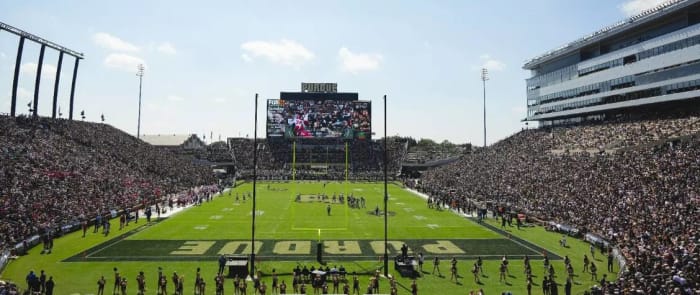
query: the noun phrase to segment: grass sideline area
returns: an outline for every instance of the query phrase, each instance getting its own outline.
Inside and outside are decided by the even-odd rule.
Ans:
[[[30,249],[29,254],[11,262],[0,277],[4,280],[15,281],[25,288],[24,278],[30,270],[45,270],[56,282],[56,294],[94,294],[97,290],[96,282],[102,274],[107,280],[106,292],[110,295],[114,266],[129,280],[129,292],[136,292],[135,278],[139,271],[145,271],[148,294],[154,294],[158,267],[162,267],[168,278],[174,272],[185,276],[185,290],[192,290],[196,269],[200,266],[207,283],[207,293],[214,293],[213,279],[218,267],[216,259],[220,253],[250,254],[252,200],[246,196],[252,192],[252,183],[244,183],[203,205],[190,208],[158,222],[145,223],[143,218],[136,224],[132,223],[124,230],[118,231],[118,220],[112,220],[112,234],[107,237],[89,231],[84,239],[80,231],[56,239],[53,254],[40,254],[41,246]],[[393,183],[389,188],[389,208],[390,274],[397,276],[391,258],[398,254],[400,245],[405,242],[414,254],[421,252],[426,256],[423,276],[417,279],[420,294],[464,294],[482,288],[488,294],[499,294],[504,291],[525,294],[522,255],[530,255],[534,278],[533,292],[539,293],[544,272],[540,252],[550,253],[562,294],[565,277],[564,262],[558,258],[567,255],[573,262],[575,273],[574,294],[580,294],[598,282],[590,280],[590,275],[581,273],[583,254],[590,253],[586,243],[569,237],[569,248],[559,247],[561,235],[545,231],[543,227],[506,228],[505,235],[446,210],[428,209],[425,200]],[[366,286],[370,273],[382,268],[384,217],[375,215],[375,207],[383,208],[383,183],[302,182],[298,183],[260,182],[257,187],[256,214],[257,269],[263,273],[263,279],[270,287],[273,268],[291,288],[291,271],[296,265],[319,266],[315,258],[317,241],[323,241],[325,263],[330,266],[343,265],[350,272],[360,273],[360,287]],[[350,208],[330,198],[335,193],[365,198],[365,208]],[[480,278],[481,284],[474,283],[470,269],[477,255],[485,259],[484,268],[487,276]],[[497,268],[504,253],[510,258],[508,283],[499,283]],[[458,257],[459,282],[450,281],[448,259]],[[596,252],[599,279],[605,274],[613,281],[617,274],[605,272],[605,257]],[[441,267],[442,276],[432,275],[432,258],[437,255],[442,259]],[[410,279],[398,277],[399,294],[409,294]],[[297,195],[315,196],[328,194],[328,201],[310,197],[295,201]],[[382,293],[388,293],[388,282],[384,280],[380,283]],[[225,286],[226,294],[233,294],[230,278]],[[490,218],[487,223],[497,228],[501,225]]]

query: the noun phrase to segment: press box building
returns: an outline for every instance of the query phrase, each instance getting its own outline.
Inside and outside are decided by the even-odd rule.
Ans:
[[[528,61],[522,68],[531,71],[532,77],[526,80],[527,90],[527,121],[539,121],[541,126],[564,124],[607,118],[628,112],[651,111],[667,107],[688,104],[697,106],[700,95],[700,0],[674,0],[600,30]]]

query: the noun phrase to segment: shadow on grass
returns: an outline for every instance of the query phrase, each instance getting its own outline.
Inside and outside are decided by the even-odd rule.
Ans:
[[[398,286],[402,289],[409,292],[411,291],[409,287],[404,285],[401,283],[397,281],[397,286]]]

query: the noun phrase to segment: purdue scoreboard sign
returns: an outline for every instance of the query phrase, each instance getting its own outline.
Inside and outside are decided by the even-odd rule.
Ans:
[[[337,93],[337,83],[306,83],[302,82],[301,85],[301,92],[310,93]]]

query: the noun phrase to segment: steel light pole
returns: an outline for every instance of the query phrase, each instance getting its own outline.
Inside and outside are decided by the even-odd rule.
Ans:
[[[254,139],[253,143],[254,147],[253,152],[253,162],[254,166],[253,173],[253,198],[251,230],[251,247],[250,266],[250,270],[251,278],[254,278],[256,274],[255,261],[255,228],[256,206],[257,190],[256,192],[257,180],[257,172],[258,166],[257,162],[258,158],[258,141],[257,134],[258,112],[258,93],[255,94],[254,123]]]
[[[384,163],[384,258],[383,256],[384,264],[384,273],[385,277],[388,277],[388,224],[387,205],[388,207],[388,159],[387,144],[388,140],[387,135],[387,96],[385,95],[383,96],[384,110],[384,155],[383,159]]]
[[[139,64],[137,67],[137,72],[136,74],[139,78],[139,103],[138,112],[137,133],[137,138],[140,138],[140,132],[141,116],[142,96],[142,79],[144,74],[145,68],[143,64]]]
[[[486,133],[486,81],[489,80],[488,74],[488,70],[486,68],[482,68],[481,73],[481,79],[483,83],[483,146],[485,147],[487,146]]]

